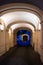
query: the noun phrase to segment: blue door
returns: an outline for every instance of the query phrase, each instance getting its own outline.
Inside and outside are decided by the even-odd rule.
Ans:
[[[17,33],[17,45],[22,46],[29,46],[31,43],[31,35],[30,31],[26,30],[19,30]]]

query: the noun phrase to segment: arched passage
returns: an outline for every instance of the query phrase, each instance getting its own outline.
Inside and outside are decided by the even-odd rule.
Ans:
[[[32,45],[33,40],[32,39],[32,34],[33,34],[31,29],[30,29],[27,27],[20,27],[16,29],[13,31],[13,41],[14,45],[18,45],[17,44],[21,46],[27,46]],[[23,36],[27,36],[28,38],[26,42],[26,37],[23,42]]]
[[[27,30],[18,30],[17,35],[17,37],[16,41],[17,39],[17,44],[21,46],[27,46],[31,45],[31,32]]]

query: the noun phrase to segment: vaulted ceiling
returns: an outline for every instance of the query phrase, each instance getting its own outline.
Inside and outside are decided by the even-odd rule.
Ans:
[[[12,12],[8,12],[1,16],[1,19],[3,20],[6,26],[8,26],[9,25],[9,28],[11,26],[12,29],[16,28],[16,26],[19,27],[21,26],[22,27],[23,26],[24,27],[25,26],[29,27],[30,29],[34,30],[34,28],[33,27],[35,26],[36,29],[39,29],[39,27],[41,28],[41,25],[39,25],[40,24],[40,20],[39,17],[37,15],[31,12],[26,12],[26,11],[12,11]],[[10,4],[10,3],[13,3],[14,4],[14,3],[27,3],[28,4],[34,5],[37,6],[39,9],[43,11],[43,0],[0,0],[0,6],[6,5],[5,4]],[[23,23],[20,23],[20,21]],[[15,22],[18,22],[15,24]],[[13,21],[14,23],[12,24]],[[1,11],[1,9],[0,10]],[[21,24],[23,24],[21,25]],[[10,9],[10,8],[9,8]],[[6,9],[7,10],[7,9]],[[19,24],[18,24],[19,23]],[[12,25],[11,24],[12,24]],[[14,25],[13,24],[14,24]],[[38,26],[39,26],[39,27]]]

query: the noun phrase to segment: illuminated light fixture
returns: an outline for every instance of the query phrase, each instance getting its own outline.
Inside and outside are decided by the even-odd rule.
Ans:
[[[1,22],[0,25],[0,30],[4,31],[2,30],[4,30],[4,26]]]

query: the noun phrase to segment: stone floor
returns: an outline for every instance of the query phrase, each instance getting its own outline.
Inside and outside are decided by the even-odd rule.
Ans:
[[[9,52],[5,54],[6,56],[3,61],[1,61],[0,65],[43,65],[41,62],[39,54],[35,52],[31,46],[30,47],[14,47],[13,49],[9,50]],[[6,54],[7,54],[7,55]]]

